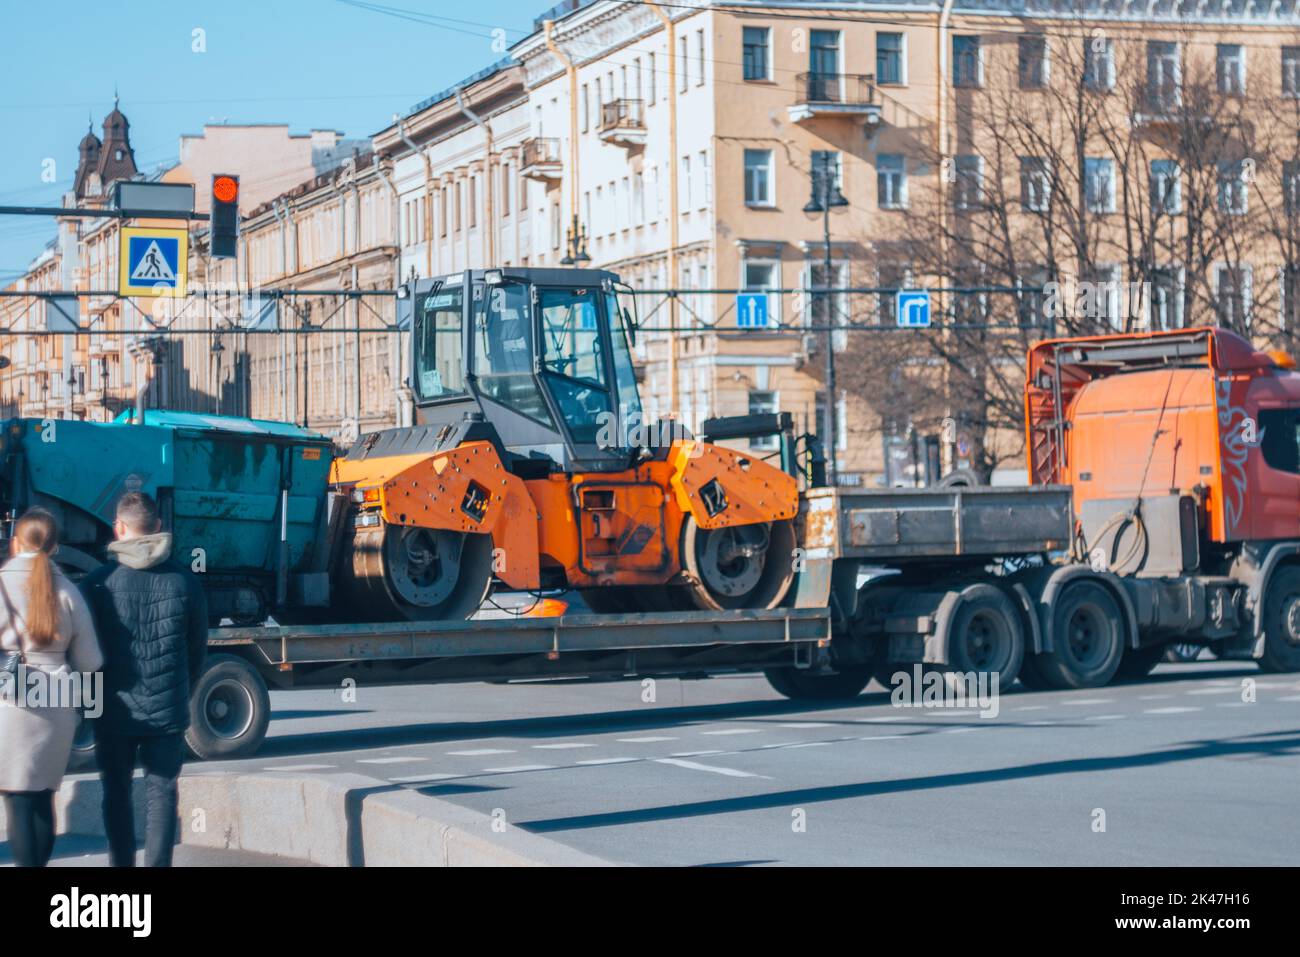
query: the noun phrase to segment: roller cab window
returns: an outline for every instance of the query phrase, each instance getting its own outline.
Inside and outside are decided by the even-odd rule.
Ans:
[[[415,306],[414,334],[416,338],[412,384],[421,400],[436,400],[463,396],[465,392],[462,330],[462,289],[458,287],[438,289],[418,297]]]
[[[594,444],[602,424],[613,410],[605,343],[599,318],[600,288],[542,288],[537,289],[542,343],[542,368],[548,389],[575,442],[579,444]]]

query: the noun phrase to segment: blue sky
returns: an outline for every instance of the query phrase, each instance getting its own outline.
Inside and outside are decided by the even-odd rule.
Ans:
[[[494,35],[510,45],[526,35],[533,20],[555,0],[476,0],[472,4],[415,0],[121,0],[117,3],[40,0],[0,6],[0,205],[56,205],[75,174],[78,145],[91,115],[98,136],[116,87],[129,122],[137,163],[143,171],[175,161],[181,133],[199,132],[206,122],[287,122],[292,132],[334,127],[352,137],[368,137],[411,106],[503,56],[493,48]],[[9,283],[54,233],[53,221],[45,218],[0,216],[0,286]],[[193,30],[205,30],[207,51],[193,53]],[[42,183],[43,163],[55,159],[56,183]]]

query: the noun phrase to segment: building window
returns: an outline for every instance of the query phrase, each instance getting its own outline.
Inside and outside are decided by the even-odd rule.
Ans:
[[[1300,97],[1300,46],[1286,46],[1281,49],[1281,88],[1284,95],[1290,97]]]
[[[696,168],[702,180],[702,187],[696,191],[699,205],[701,209],[707,208],[712,200],[712,192],[711,169],[707,150],[701,150],[698,154],[698,160]]]
[[[1089,37],[1084,40],[1084,80],[1087,87],[1092,90],[1105,91],[1113,89],[1115,82],[1114,48],[1111,40],[1099,37]]]
[[[954,35],[952,39],[952,84],[958,87],[976,87],[982,84],[982,59],[980,37],[973,35]]]
[[[1248,327],[1251,295],[1251,275],[1249,266],[1237,267],[1222,264],[1216,267],[1214,274],[1215,303],[1218,325],[1243,331]]]
[[[1216,49],[1216,70],[1217,88],[1220,93],[1231,95],[1240,95],[1245,93],[1246,73],[1246,62],[1244,48],[1241,44],[1217,44]]]
[[[1050,171],[1046,160],[1040,157],[1021,157],[1019,161],[1020,177],[1021,205],[1026,211],[1037,212],[1044,212],[1048,210],[1051,196],[1051,184]]]
[[[774,414],[779,411],[779,402],[777,393],[769,391],[750,391],[748,397],[748,411],[749,415]],[[774,434],[750,438],[750,449],[757,451],[770,451],[779,448],[779,437]]]
[[[1149,183],[1153,217],[1164,215],[1176,215],[1181,213],[1181,196],[1180,173],[1178,164],[1172,160],[1152,160],[1150,166],[1150,176]]]
[[[678,65],[678,88],[679,92],[687,92],[689,80],[688,37],[684,35],[679,38]]]
[[[689,155],[683,155],[680,160],[679,191],[679,203],[681,212],[689,212],[692,207],[692,189],[691,160]]]
[[[878,204],[881,209],[900,209],[906,207],[907,195],[907,186],[905,158],[898,154],[878,154],[876,164],[877,170]]]
[[[1293,330],[1300,326],[1300,264],[1291,263],[1284,266],[1280,271],[1281,290],[1280,305],[1280,324],[1283,329]]]
[[[1283,162],[1282,177],[1282,189],[1286,214],[1292,218],[1300,216],[1300,161],[1293,160]]]
[[[1115,185],[1113,160],[1106,158],[1085,158],[1084,164],[1085,190],[1085,204],[1089,212],[1102,214],[1115,212]]]
[[[760,150],[746,149],[744,152],[745,202],[747,206],[774,206],[773,185],[773,155],[771,150]]]
[[[580,100],[581,118],[581,128],[582,132],[588,132],[590,123],[590,111],[589,88],[587,84],[583,84],[581,88]]]
[[[1042,36],[1019,36],[1017,43],[1019,85],[1021,89],[1040,89],[1046,86],[1048,67],[1048,51],[1046,38]]]
[[[1233,215],[1243,214],[1247,211],[1248,199],[1248,183],[1245,164],[1239,161],[1222,161],[1217,164],[1217,194],[1218,208],[1220,212]]]
[[[657,84],[656,65],[656,53],[648,53],[648,68],[647,72],[648,94],[647,100],[649,105],[653,106],[656,101]]]
[[[983,159],[975,155],[959,155],[954,158],[954,201],[956,208],[963,210],[971,210],[979,208],[983,202]]]
[[[697,45],[697,55],[698,71],[696,77],[696,86],[702,86],[705,82],[705,73],[706,45],[705,34],[703,30],[696,31]]]
[[[561,243],[561,224],[560,207],[558,202],[553,202],[550,207],[550,230],[551,246],[553,250],[559,250]]]
[[[876,81],[883,85],[900,85],[905,84],[904,37],[902,33],[877,32],[876,37]]]
[[[770,27],[743,27],[743,78],[747,81],[766,81],[771,79],[770,60]]]
[[[1178,43],[1166,41],[1148,41],[1147,46],[1147,95],[1149,108],[1157,112],[1163,112],[1176,108],[1181,103],[1181,74]]]
[[[808,97],[815,102],[838,102],[842,99],[841,92],[840,61],[840,32],[828,30],[812,30],[810,35]]]

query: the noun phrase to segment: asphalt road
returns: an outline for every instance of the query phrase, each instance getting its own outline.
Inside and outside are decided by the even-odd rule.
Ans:
[[[273,692],[273,729],[257,758],[220,765],[270,774],[353,771],[425,791],[613,861],[665,865],[762,864],[1052,864],[1059,865],[1296,864],[1300,857],[1295,811],[1300,785],[1300,677],[1263,675],[1247,662],[1163,665],[1145,682],[1096,690],[1034,693],[1016,688],[1001,696],[996,718],[952,709],[899,709],[875,686],[849,706],[811,706],[782,700],[760,676],[656,682],[652,702],[641,682],[359,687],[353,703],[332,690]],[[1243,680],[1254,680],[1255,701],[1243,700]]]

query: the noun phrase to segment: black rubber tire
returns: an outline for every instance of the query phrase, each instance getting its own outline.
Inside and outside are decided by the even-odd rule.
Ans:
[[[1024,629],[1016,607],[1004,591],[989,583],[978,583],[966,587],[960,594],[959,603],[949,626],[948,641],[948,664],[940,670],[964,673],[998,674],[1000,688],[1009,688],[1015,681],[1021,668],[1025,652]]]
[[[1043,674],[1039,661],[1043,655],[1035,653],[1025,653],[1018,676],[1019,683],[1026,689],[1032,691],[1050,690],[1053,686]]]
[[[465,533],[458,559],[457,580],[450,594],[437,603],[426,605],[414,604],[403,597],[398,586],[388,578],[392,571],[390,538],[402,535],[404,528],[397,526],[375,526],[356,530],[346,544],[331,610],[335,621],[352,622],[465,620],[473,616],[490,593],[493,581],[493,540],[488,534]]]
[[[1300,671],[1300,566],[1289,565],[1276,569],[1269,580],[1264,598],[1264,651],[1257,664],[1261,670],[1273,673]]]
[[[1083,580],[1069,583],[1057,594],[1052,610],[1053,650],[1039,656],[1037,663],[1042,676],[1052,688],[1069,689],[1102,687],[1111,681],[1120,665],[1125,647],[1125,627],[1119,604],[1108,589],[1097,581]]]
[[[706,610],[769,609],[778,607],[789,591],[794,579],[796,537],[792,521],[771,522],[768,527],[768,545],[762,569],[755,584],[741,595],[725,595],[710,587],[701,569],[704,554],[713,531],[700,529],[693,516],[688,515],[683,523],[680,541],[681,566],[696,583],[686,590],[697,608]],[[717,534],[728,530],[718,529]]]
[[[795,700],[819,701],[850,700],[859,696],[872,678],[872,668],[868,666],[854,666],[830,675],[817,675],[792,667],[768,669],[764,674],[774,689],[785,697]]]
[[[1167,644],[1156,644],[1138,648],[1126,647],[1116,674],[1116,680],[1139,680],[1148,676],[1161,661],[1165,660],[1168,648]]]
[[[78,714],[78,720],[68,764],[68,771],[79,771],[93,769],[96,765],[95,755],[94,720],[87,718],[82,714]]]
[[[246,757],[256,753],[266,735],[270,719],[269,693],[265,682],[255,668],[242,658],[227,653],[208,656],[204,669],[190,694],[190,726],[184,737],[191,756],[202,760]]]

